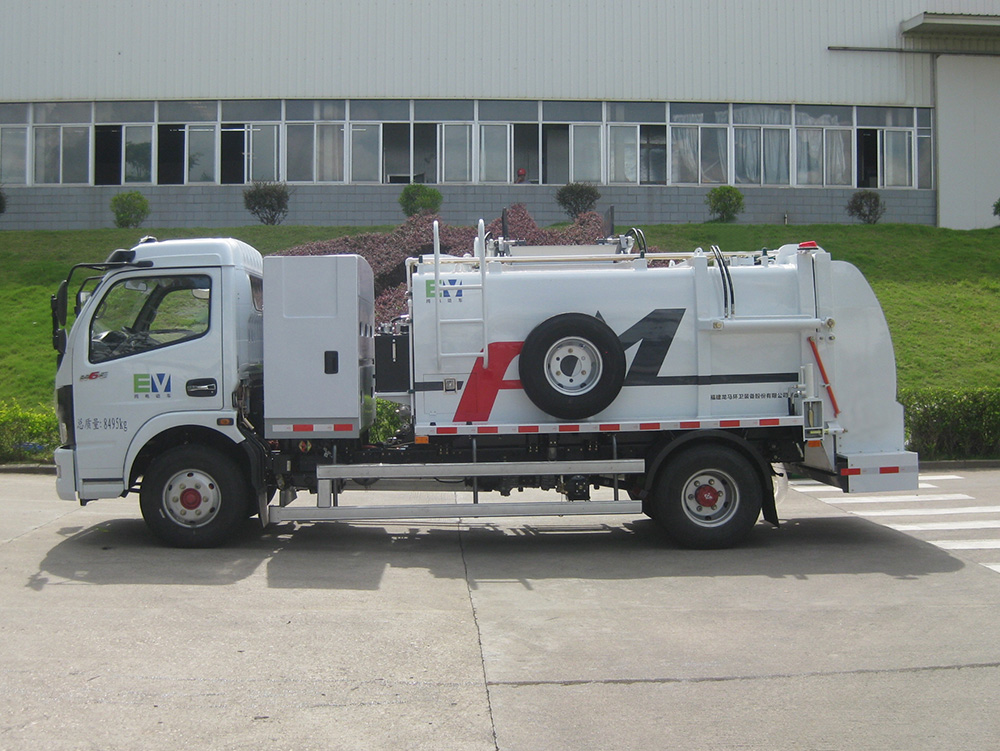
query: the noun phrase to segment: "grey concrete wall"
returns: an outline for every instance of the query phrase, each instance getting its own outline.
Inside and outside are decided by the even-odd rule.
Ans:
[[[69,229],[113,227],[113,216],[109,206],[112,196],[125,189],[117,187],[5,187],[7,210],[0,218],[0,229]],[[287,224],[320,225],[376,225],[399,224],[404,218],[397,201],[402,185],[302,185],[293,187]],[[148,186],[141,189],[151,203],[151,213],[144,226],[151,228],[190,227],[238,227],[257,223],[243,206],[243,186]],[[706,188],[674,186],[602,186],[598,210],[603,211],[613,204],[618,225],[703,222],[710,218],[705,202]],[[442,218],[452,224],[474,224],[480,217],[490,221],[506,206],[523,202],[540,226],[568,220],[554,199],[557,186],[510,185],[502,186],[437,186],[443,195]],[[737,222],[751,224],[851,223],[844,208],[854,189],[744,188],[745,210]],[[883,221],[935,225],[937,208],[935,191],[889,190],[880,191],[888,209]]]

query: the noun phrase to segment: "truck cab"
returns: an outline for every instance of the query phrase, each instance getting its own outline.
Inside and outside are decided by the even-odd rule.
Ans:
[[[85,278],[75,293],[75,321],[67,336],[65,330],[71,276],[53,299],[54,334],[59,355],[56,390],[62,446],[55,453],[61,498],[88,500],[125,494],[167,448],[197,434],[202,442],[239,457],[232,447],[246,441],[234,396],[259,385],[262,363],[262,256],[246,243],[232,239],[144,241],[133,249],[115,251],[104,264],[83,265],[82,269],[102,274]]]

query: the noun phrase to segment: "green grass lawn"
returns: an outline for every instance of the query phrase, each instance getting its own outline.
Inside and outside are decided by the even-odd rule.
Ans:
[[[649,244],[666,251],[687,251],[716,244],[726,251],[751,250],[814,239],[837,259],[851,261],[864,272],[883,305],[894,338],[900,386],[1000,386],[997,352],[1000,341],[1000,228],[975,231],[954,231],[914,225],[816,225],[802,226],[748,225],[708,223],[643,227]],[[165,238],[209,236],[238,236],[266,254],[307,242],[388,229],[364,227],[266,227],[261,225],[226,229],[27,231],[0,231],[0,312],[5,346],[0,354],[0,402],[13,402],[29,408],[50,406],[56,358],[50,342],[49,297],[74,263],[102,261],[116,247],[131,247],[144,234]]]

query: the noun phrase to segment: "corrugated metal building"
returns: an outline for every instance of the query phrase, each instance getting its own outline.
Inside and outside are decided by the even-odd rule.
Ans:
[[[496,214],[501,206],[523,201],[541,222],[561,219],[552,194],[567,181],[595,182],[621,222],[701,221],[708,217],[703,196],[716,184],[740,187],[748,208],[741,221],[780,222],[848,221],[843,207],[854,189],[869,187],[881,191],[890,209],[885,219],[966,228],[992,226],[991,204],[1000,196],[1000,5],[994,0],[837,0],[636,0],[475,4],[454,0],[338,2],[315,0],[178,0],[157,4],[124,0],[6,0],[0,38],[0,179],[9,200],[1,225],[9,228],[109,226],[108,199],[125,188],[144,191],[154,208],[148,224],[226,226],[254,221],[242,208],[242,187],[253,179],[284,180],[296,186],[288,221],[302,223],[390,223],[401,217],[396,201],[403,182],[432,182],[445,195],[444,218],[462,222]]]

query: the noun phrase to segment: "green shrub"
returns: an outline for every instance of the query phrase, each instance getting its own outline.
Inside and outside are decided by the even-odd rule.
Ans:
[[[51,460],[53,451],[58,445],[58,426],[55,414],[50,410],[30,410],[3,401],[0,405],[0,462],[6,463],[27,462],[46,462]]]
[[[705,201],[713,218],[722,222],[732,222],[744,209],[744,198],[742,192],[732,186],[717,186],[707,193]]]
[[[0,216],[5,212],[7,203],[7,199],[5,193],[0,186]]]
[[[442,203],[442,195],[438,190],[419,183],[411,183],[403,189],[398,200],[405,215],[411,217],[419,213],[437,213]]]
[[[140,226],[150,213],[150,205],[148,199],[139,191],[120,192],[111,198],[110,207],[114,215],[116,228],[136,228]]]
[[[393,437],[400,428],[402,423],[399,413],[399,405],[386,399],[376,398],[376,413],[375,420],[369,431],[369,440],[374,443],[382,443]]]
[[[1000,457],[1000,388],[984,388],[970,389],[931,388],[927,389],[901,389],[899,398],[904,407],[908,444],[910,449],[918,452],[923,460],[995,458]]]
[[[1000,199],[999,197],[995,203],[994,203],[992,208],[992,212],[994,216],[1000,217]],[[0,205],[0,213],[2,213],[2,205]],[[2,196],[2,193],[0,193],[0,196]]]
[[[879,194],[872,190],[859,190],[852,195],[845,208],[848,215],[867,224],[876,224],[886,212],[886,206]]]
[[[555,195],[556,202],[568,214],[570,218],[575,220],[580,214],[594,211],[597,202],[602,196],[596,187],[587,183],[568,183],[557,191]]]
[[[280,224],[286,218],[289,208],[290,192],[287,184],[280,182],[255,181],[243,191],[244,207],[263,224],[271,226]]]

